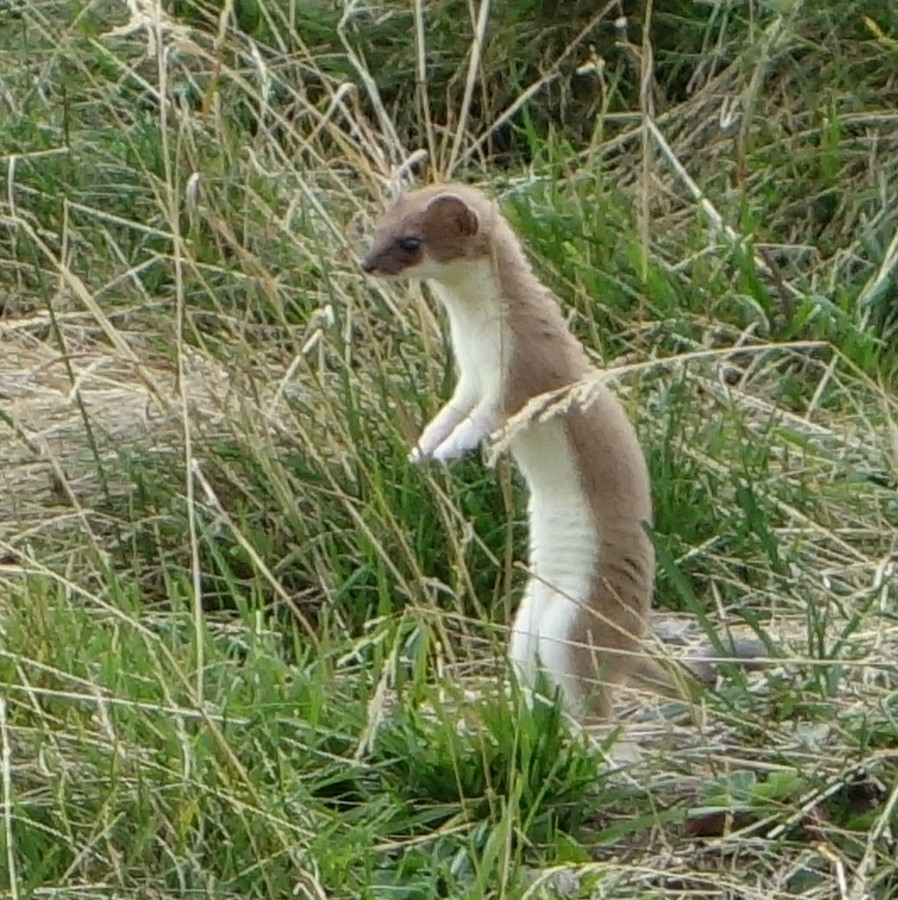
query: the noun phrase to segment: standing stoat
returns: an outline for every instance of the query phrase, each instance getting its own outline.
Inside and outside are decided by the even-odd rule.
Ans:
[[[653,588],[654,551],[646,530],[652,516],[648,471],[636,435],[620,404],[608,389],[600,387],[589,405],[576,405],[543,421],[532,421],[512,436],[509,447],[529,486],[529,579],[512,627],[510,655],[527,684],[533,685],[539,667],[562,692],[567,708],[580,718],[607,719],[612,714],[613,686],[632,679],[668,694],[677,680],[643,648]],[[370,249],[360,265],[367,274],[427,279],[447,313],[459,377],[453,396],[425,429],[409,458],[414,461],[454,459],[473,449],[536,396],[572,385],[594,371],[583,349],[566,325],[556,300],[533,273],[519,241],[493,201],[472,187],[447,183],[403,194],[381,217]]]

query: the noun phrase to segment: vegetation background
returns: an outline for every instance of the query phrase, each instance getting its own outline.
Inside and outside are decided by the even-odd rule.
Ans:
[[[200,0],[4,0],[0,5],[0,711],[0,887],[8,898],[600,898],[888,898],[897,896],[898,698],[895,565],[898,528],[898,5],[850,0],[644,0],[640,2]],[[369,283],[356,270],[354,256],[402,161],[423,148],[415,176],[483,182],[500,200],[597,361],[609,368],[640,432],[655,483],[658,601],[686,647],[706,629],[746,628],[766,639],[773,662],[763,673],[731,675],[684,715],[644,697],[621,697],[621,715],[643,752],[628,769],[609,771],[601,744],[571,728],[545,703],[528,708],[503,676],[504,630],[522,583],[523,493],[511,466],[472,459],[447,469],[407,466],[406,445],[446,393],[452,373],[437,317],[420,289]]]

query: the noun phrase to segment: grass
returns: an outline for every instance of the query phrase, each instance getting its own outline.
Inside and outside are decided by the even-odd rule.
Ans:
[[[0,744],[4,897],[578,897],[887,898],[894,895],[898,717],[895,559],[898,528],[897,263],[898,12],[864,3],[644,4],[617,28],[618,5],[573,4],[568,22],[543,3],[492,4],[487,17],[456,1],[335,7],[314,3],[167,4],[20,2],[5,6],[0,77],[0,491]],[[422,292],[362,280],[352,260],[397,164],[420,146],[431,154],[420,173],[484,182],[497,194],[596,360],[610,369],[639,431],[654,480],[659,606],[675,639],[688,645],[708,629],[756,632],[774,660],[762,673],[731,672],[685,715],[645,697],[621,697],[621,718],[642,754],[620,771],[605,764],[616,735],[583,735],[548,702],[525,703],[502,664],[506,626],[519,594],[525,533],[521,485],[507,459],[491,469],[475,458],[446,469],[408,467],[404,448],[447,392],[452,375],[438,320]]]

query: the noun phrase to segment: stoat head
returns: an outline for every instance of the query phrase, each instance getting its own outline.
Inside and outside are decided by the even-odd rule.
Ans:
[[[473,189],[458,185],[423,188],[403,195],[383,213],[378,222],[370,248],[359,264],[365,273],[381,277],[401,277],[435,279],[450,277],[452,272],[460,264],[488,253],[484,217],[491,204]]]

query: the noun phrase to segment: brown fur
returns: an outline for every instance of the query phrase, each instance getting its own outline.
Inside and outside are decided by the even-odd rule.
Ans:
[[[651,525],[652,517],[648,472],[636,435],[617,399],[607,390],[602,388],[588,409],[573,409],[565,414],[565,426],[574,450],[584,491],[592,510],[600,545],[592,595],[578,617],[572,637],[571,660],[578,678],[587,686],[600,681],[594,695],[594,717],[609,718],[612,704],[610,685],[632,679],[667,693],[673,688],[669,674],[645,653],[642,643],[650,608],[653,588],[654,550],[644,527]],[[538,281],[514,234],[504,220],[493,214],[492,254],[503,297],[508,298],[507,323],[512,336],[512,348],[505,399],[505,414],[510,417],[539,395],[572,385],[589,375],[593,369],[581,346],[571,333],[552,294]]]
[[[361,263],[362,270],[370,274],[394,276],[420,260],[426,246],[431,257],[439,261],[481,257],[490,252],[490,224],[499,211],[493,208],[482,194],[463,185],[434,185],[400,196],[378,223],[378,229],[371,246]],[[424,243],[419,251],[409,254],[404,253],[395,245],[398,238],[419,238]]]
[[[606,719],[612,714],[613,686],[629,679],[663,693],[678,693],[678,679],[646,653],[643,645],[653,589],[654,551],[646,530],[652,519],[648,471],[634,431],[615,395],[603,387],[587,408],[573,408],[562,415],[600,543],[589,603],[581,608],[570,634],[569,663],[581,685],[595,685],[590,718]],[[584,351],[565,323],[555,297],[538,281],[517,239],[494,202],[473,188],[454,184],[431,186],[403,196],[383,216],[362,267],[368,273],[393,276],[429,258],[441,264],[462,265],[467,261],[489,257],[499,288],[499,313],[509,340],[502,390],[502,420],[506,421],[536,396],[575,384],[594,370]],[[412,252],[402,249],[398,242],[412,237],[422,244]]]

